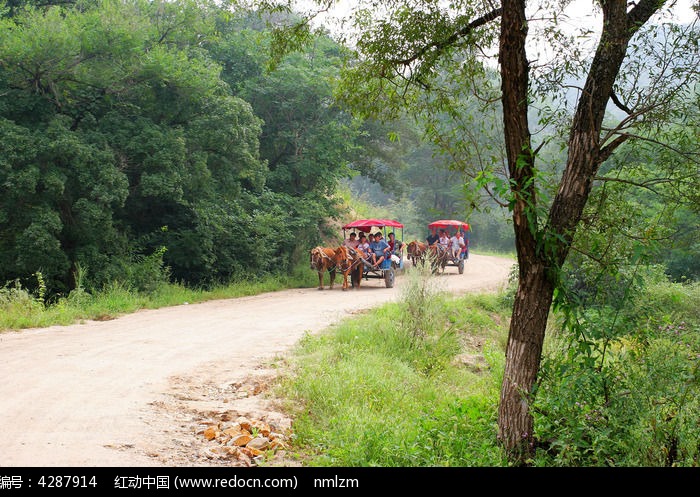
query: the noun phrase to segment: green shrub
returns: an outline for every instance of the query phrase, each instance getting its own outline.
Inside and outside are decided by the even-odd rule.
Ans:
[[[19,329],[30,326],[31,327],[37,316],[41,314],[44,309],[44,304],[42,299],[34,296],[30,292],[23,288],[18,280],[10,282],[0,289],[0,328],[5,329]]]
[[[638,293],[632,293],[631,300],[637,307],[636,312],[628,311],[626,305],[623,318],[616,309],[600,308],[582,312],[576,322],[569,320],[567,328],[550,333],[540,373],[534,411],[538,450],[534,464],[547,466],[697,466],[700,460],[700,372],[700,319],[698,315],[698,285],[671,284],[646,275]]]

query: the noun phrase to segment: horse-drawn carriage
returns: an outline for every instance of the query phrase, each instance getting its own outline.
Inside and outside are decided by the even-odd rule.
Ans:
[[[396,240],[394,250],[377,266],[373,266],[370,261],[366,257],[362,258],[362,272],[361,279],[377,278],[384,279],[386,288],[390,288],[394,286],[395,278],[397,272],[403,270],[404,265],[403,250],[403,231],[404,225],[397,221],[389,219],[360,219],[347,224],[342,227],[344,240],[348,238],[349,233],[364,234],[368,236],[372,233],[373,228],[375,229],[374,233],[380,231],[385,239],[388,239],[390,233],[393,233]],[[352,287],[359,286],[359,281],[352,279]]]
[[[456,220],[439,220],[430,223],[427,227],[431,230],[445,230],[447,234],[450,238],[458,232],[462,233],[464,240],[464,246],[460,251],[457,257],[454,258],[449,247],[445,250],[436,252],[436,261],[437,265],[443,272],[446,266],[453,266],[458,268],[459,275],[464,273],[465,263],[469,256],[469,238],[470,226],[468,223]]]
[[[442,246],[435,240],[431,243],[415,240],[409,243],[407,249],[408,258],[414,266],[418,264],[425,264],[426,260],[430,261],[433,272],[444,271],[447,266],[457,266],[459,274],[463,274],[466,261],[469,255],[469,237],[470,225],[465,222],[454,220],[439,220],[431,223],[427,226],[432,231],[444,230],[451,238],[458,230],[463,234],[464,242],[464,246],[460,251],[457,257],[453,257],[451,248]]]
[[[349,289],[348,279],[353,288],[359,288],[362,279],[378,278],[383,279],[387,288],[394,287],[396,273],[403,269],[403,225],[395,220],[383,219],[363,219],[354,221],[343,226],[343,243],[337,247],[316,247],[310,251],[310,267],[318,272],[319,282],[318,290],[324,289],[324,274],[329,273],[329,288],[332,289],[335,281],[336,273],[341,273],[343,277],[343,290]],[[372,262],[371,253],[367,253],[347,245],[344,241],[349,238],[348,231],[356,235],[363,234],[367,236],[381,231],[383,238],[388,238],[391,232],[395,239],[395,246],[393,252],[386,255],[382,261],[376,265]]]

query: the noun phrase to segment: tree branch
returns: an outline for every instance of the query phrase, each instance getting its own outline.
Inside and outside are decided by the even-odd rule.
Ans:
[[[623,111],[629,115],[630,115],[634,112],[630,109],[621,102],[618,98],[614,91],[611,94],[611,99],[616,106]]]
[[[464,37],[476,29],[501,16],[502,12],[502,8],[498,8],[476,19],[444,40],[431,42],[419,49],[415,54],[408,58],[402,59],[389,59],[389,62],[395,64],[408,65],[424,56],[430,50],[434,49],[439,53],[456,43],[459,39]]]
[[[668,0],[639,0],[633,8],[628,12],[627,16],[628,26],[630,30],[630,34],[636,32],[642,25],[648,21],[650,17],[660,9]]]
[[[655,178],[651,180],[643,182],[638,182],[627,179],[617,177],[597,176],[593,179],[597,181],[608,182],[614,182],[626,184],[640,188],[646,189],[658,195],[659,193],[653,186],[660,184],[669,183],[673,183],[675,180],[667,178]]]

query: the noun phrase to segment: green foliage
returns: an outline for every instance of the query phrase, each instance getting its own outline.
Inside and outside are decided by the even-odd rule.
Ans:
[[[484,205],[481,209],[473,211],[467,218],[471,226],[470,235],[470,247],[482,253],[489,250],[504,253],[512,253],[515,249],[514,234],[511,220],[507,216],[503,210],[499,209],[490,208]]]
[[[674,217],[668,220],[672,230],[670,246],[663,246],[659,252],[659,262],[663,262],[666,268],[666,272],[672,280],[677,282],[692,281],[700,281],[700,261],[697,255],[700,251],[700,202],[696,202],[696,207],[694,211],[689,208],[679,208],[676,212]]]
[[[23,288],[19,281],[16,281],[11,284],[7,284],[0,288],[0,308],[2,317],[2,328],[20,328],[25,327],[34,314],[40,312],[44,309],[44,304],[43,300],[31,294],[27,289]]]
[[[570,330],[556,330],[550,339],[542,366],[535,409],[539,448],[534,464],[549,466],[697,466],[700,460],[698,416],[700,392],[700,334],[700,289],[697,284],[685,286],[665,282],[655,274],[643,278],[642,285],[631,296],[622,314],[611,305],[587,311]]]
[[[310,191],[315,192],[320,201],[327,199],[325,207],[330,210],[338,179],[347,175],[347,155],[357,133],[351,119],[332,103],[332,87],[334,75],[338,73],[337,46],[321,36],[308,51],[308,56],[288,56],[272,73],[260,72],[258,76],[245,82],[240,95],[250,102],[256,114],[262,117],[263,121],[260,149],[261,158],[266,162],[269,170],[265,185],[272,190],[296,198],[303,196]],[[249,39],[245,31],[230,34],[232,41],[238,38]]]
[[[126,283],[128,287],[132,288],[138,293],[148,293],[152,292],[156,289],[169,281],[169,270],[164,263],[164,255],[166,252],[166,247],[161,247],[150,255],[142,256],[137,256],[134,263],[128,266]]]
[[[275,72],[266,72],[270,31],[249,11],[229,11],[210,4],[185,0],[165,4],[106,0],[72,5],[18,8],[1,20],[0,127],[0,281],[20,280],[31,289],[36,270],[45,275],[47,293],[53,300],[74,291],[76,267],[90,268],[81,285],[91,293],[117,281],[144,290],[168,277],[183,284],[212,286],[237,278],[289,271],[324,234],[318,228],[337,214],[335,193],[339,178],[349,175],[347,156],[359,132],[356,123],[332,103],[332,80],[340,68],[341,47],[322,36],[307,56],[286,57]],[[165,246],[161,268],[147,255],[157,253]]]

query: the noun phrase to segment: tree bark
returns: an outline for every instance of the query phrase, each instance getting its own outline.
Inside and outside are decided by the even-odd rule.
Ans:
[[[532,399],[532,391],[539,369],[548,315],[554,288],[551,279],[547,276],[544,264],[537,263],[526,266],[526,270],[521,272],[513,309],[506,351],[506,362],[502,385],[499,407],[499,438],[508,452],[509,461],[515,465],[525,465],[532,455],[534,423],[530,410]]]

